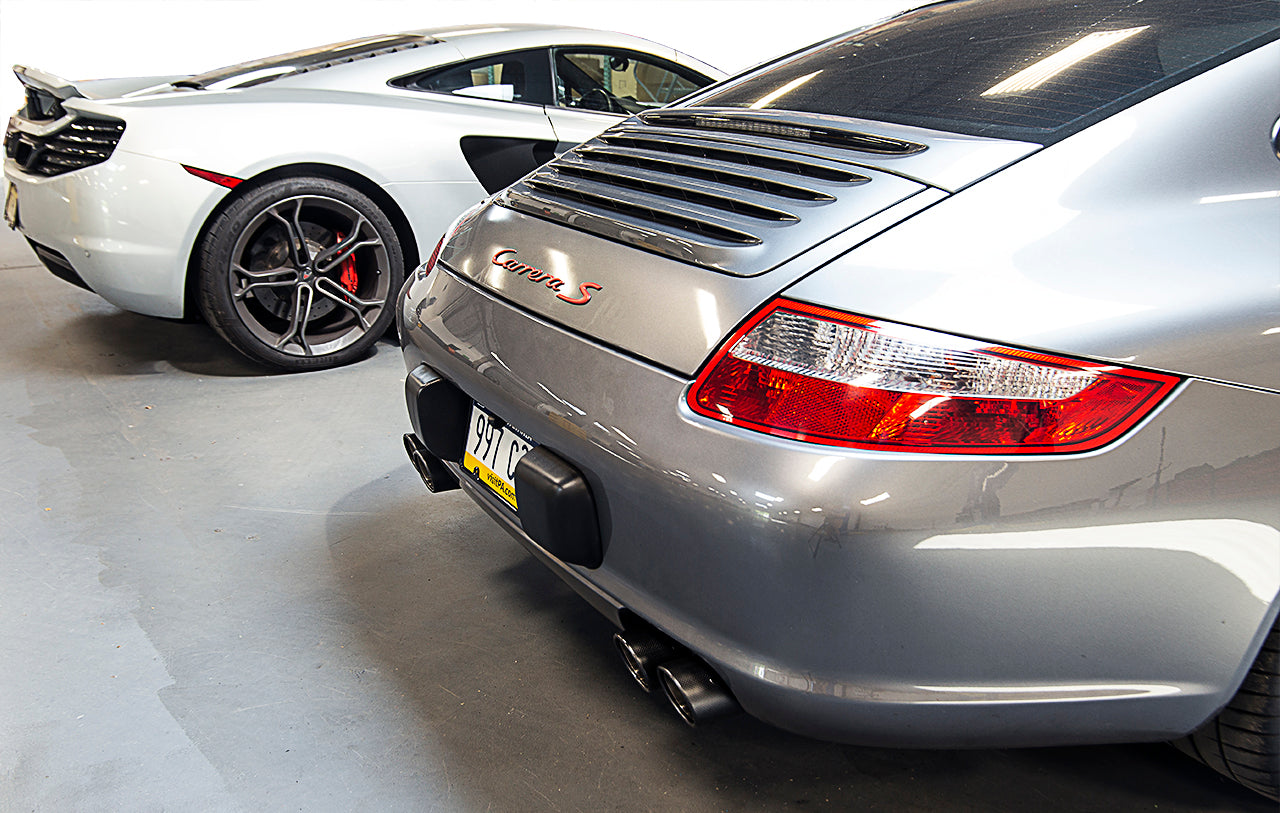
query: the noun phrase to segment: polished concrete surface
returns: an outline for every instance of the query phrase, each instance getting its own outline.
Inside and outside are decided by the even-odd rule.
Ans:
[[[343,370],[271,376],[242,360],[206,327],[137,317],[50,276],[16,234],[0,233],[0,699],[0,811],[348,811],[849,810],[886,811],[1275,810],[1163,745],[951,752],[875,750],[811,741],[741,717],[693,730],[630,681],[609,644],[613,629],[458,493],[428,495],[403,455],[402,363],[395,346],[384,342],[374,357]]]

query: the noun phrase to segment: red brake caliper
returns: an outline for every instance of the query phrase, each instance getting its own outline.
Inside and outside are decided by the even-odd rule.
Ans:
[[[343,288],[354,294],[357,288],[358,282],[358,277],[355,264],[354,255],[350,255],[340,264],[340,274],[339,281]],[[336,243],[341,243],[345,236],[340,232],[336,232]]]

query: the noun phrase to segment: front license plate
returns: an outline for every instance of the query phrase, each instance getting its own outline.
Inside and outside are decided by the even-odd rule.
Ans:
[[[4,208],[4,221],[12,229],[16,229],[18,225],[18,191],[16,186],[9,184],[7,190]]]
[[[514,477],[516,464],[534,445],[525,435],[477,405],[473,405],[463,465],[480,483],[487,487],[509,504],[513,510],[517,508]]]

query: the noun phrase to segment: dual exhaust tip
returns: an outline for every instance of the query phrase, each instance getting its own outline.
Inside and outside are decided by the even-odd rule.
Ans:
[[[658,688],[682,719],[692,727],[740,711],[740,707],[723,680],[702,660],[670,639],[650,629],[638,628],[616,633],[614,643],[629,673],[647,693]]]
[[[411,463],[430,492],[436,493],[459,488],[458,479],[441,460],[429,451],[416,434],[408,433],[403,436],[404,447]]]

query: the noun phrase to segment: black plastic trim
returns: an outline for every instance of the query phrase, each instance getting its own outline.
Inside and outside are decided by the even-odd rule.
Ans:
[[[86,290],[93,291],[87,283],[77,272],[66,257],[57,251],[28,238],[28,242],[38,258],[53,275],[63,280]]]
[[[470,168],[487,193],[493,194],[518,180],[555,157],[557,141],[469,135],[460,138],[460,148]]]
[[[518,513],[523,530],[534,542],[561,561],[590,568],[599,567],[603,560],[603,548],[595,504],[590,488],[581,472],[545,447],[539,446],[526,453],[516,465],[515,478]]]
[[[432,455],[444,461],[460,461],[465,451],[466,427],[472,403],[468,396],[425,364],[420,364],[405,378],[405,392],[409,416],[415,433]]]

